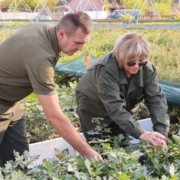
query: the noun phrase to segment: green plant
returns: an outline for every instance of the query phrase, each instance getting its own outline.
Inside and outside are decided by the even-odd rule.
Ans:
[[[114,147],[104,146],[104,150],[103,153],[105,157],[104,163],[100,163],[93,159],[85,159],[80,156],[67,156],[67,151],[59,152],[56,148],[55,153],[58,159],[44,159],[41,164],[37,165],[33,165],[33,161],[38,157],[29,157],[28,152],[24,152],[24,154],[20,156],[18,153],[14,152],[15,156],[15,161],[10,161],[6,164],[5,168],[0,168],[0,174],[4,174],[0,176],[1,180],[2,179],[8,180],[13,178],[20,179],[24,178],[28,180],[28,179],[37,180],[41,179],[46,180],[56,180],[60,179],[75,180],[130,180],[180,180],[180,133],[177,134],[173,136],[173,139],[168,139],[168,144],[169,150],[167,154],[159,145],[156,152],[153,153],[152,146],[147,143],[142,143],[134,149],[128,150],[115,146]],[[146,160],[142,163],[139,162],[139,160],[142,155],[146,155]]]
[[[36,101],[31,101],[23,100],[22,102],[25,116],[26,120],[26,128],[28,141],[29,143],[33,143],[50,139],[54,138],[59,137],[59,136],[46,119],[45,115],[40,104]]]
[[[170,138],[167,143],[169,150],[168,148],[168,153],[164,151],[164,149],[160,146],[159,145],[156,152],[153,152],[152,147],[146,144],[147,145],[142,145],[143,151],[144,149],[146,156],[147,154],[147,158],[144,162],[144,166],[145,164],[147,168],[148,166],[148,171],[152,172],[151,173],[151,176],[155,178],[156,177],[160,178],[164,176],[170,177],[172,179],[179,179],[180,165],[180,137],[180,133],[177,134],[179,135],[173,135],[171,140]]]
[[[102,154],[104,154],[104,149],[112,149],[112,147],[118,148],[119,147],[127,147],[130,143],[130,138],[126,137],[126,139],[123,134],[121,134],[118,136],[111,136],[111,131],[106,124],[102,124],[102,121],[105,119],[101,117],[97,117],[92,119],[92,123],[96,123],[96,125],[95,129],[93,129],[87,132],[87,134],[92,136],[91,140],[89,143],[90,145],[94,146],[95,149]],[[97,138],[93,137],[93,135],[99,135],[97,136],[101,138]]]

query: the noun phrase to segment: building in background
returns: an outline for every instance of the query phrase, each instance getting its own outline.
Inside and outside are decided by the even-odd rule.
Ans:
[[[104,11],[105,4],[100,0],[60,0],[55,6],[56,10],[57,8],[57,12],[60,16],[64,15],[65,12],[70,11]]]

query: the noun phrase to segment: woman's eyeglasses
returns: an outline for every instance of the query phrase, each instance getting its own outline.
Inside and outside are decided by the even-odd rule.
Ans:
[[[131,61],[130,61],[126,63],[128,64],[126,65],[131,66],[135,66],[137,64],[140,66],[145,66],[146,65],[148,61],[143,61],[138,63]]]

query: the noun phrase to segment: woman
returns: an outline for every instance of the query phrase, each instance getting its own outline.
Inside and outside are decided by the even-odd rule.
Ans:
[[[117,39],[113,51],[102,57],[96,64],[91,67],[81,79],[78,84],[76,92],[77,104],[77,112],[79,116],[83,133],[89,142],[93,137],[101,138],[101,136],[88,134],[87,132],[97,127],[97,123],[92,122],[92,118],[101,117],[103,118],[102,124],[106,124],[111,131],[111,136],[115,136],[122,134],[126,137],[128,134],[135,138],[144,140],[153,144],[154,151],[159,144],[166,150],[167,150],[166,142],[168,133],[168,126],[166,122],[165,117],[167,110],[167,104],[165,96],[158,84],[157,73],[155,67],[148,61],[150,53],[150,47],[149,42],[138,33],[127,33]],[[143,99],[150,113],[150,115],[152,120],[154,132],[146,132],[133,117],[133,114],[137,112],[139,108],[139,104]]]

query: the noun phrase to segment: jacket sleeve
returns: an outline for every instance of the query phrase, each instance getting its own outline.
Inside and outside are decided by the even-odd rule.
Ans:
[[[99,75],[99,77],[97,80],[97,88],[99,96],[106,109],[108,114],[113,121],[117,124],[119,125],[119,127],[129,134],[135,138],[139,138],[139,137],[145,130],[140,126],[138,122],[134,120],[130,113],[126,110],[126,104],[124,96],[121,94],[117,79],[115,79],[111,73],[104,68]]]
[[[153,71],[149,72],[146,76],[145,91],[145,103],[150,113],[151,119],[153,124],[153,128],[155,132],[156,131],[166,136],[167,137],[168,135],[169,125],[168,125],[166,120],[167,106],[166,98],[162,91],[162,90],[158,83],[158,79],[156,75],[156,70],[154,66],[152,64]]]

